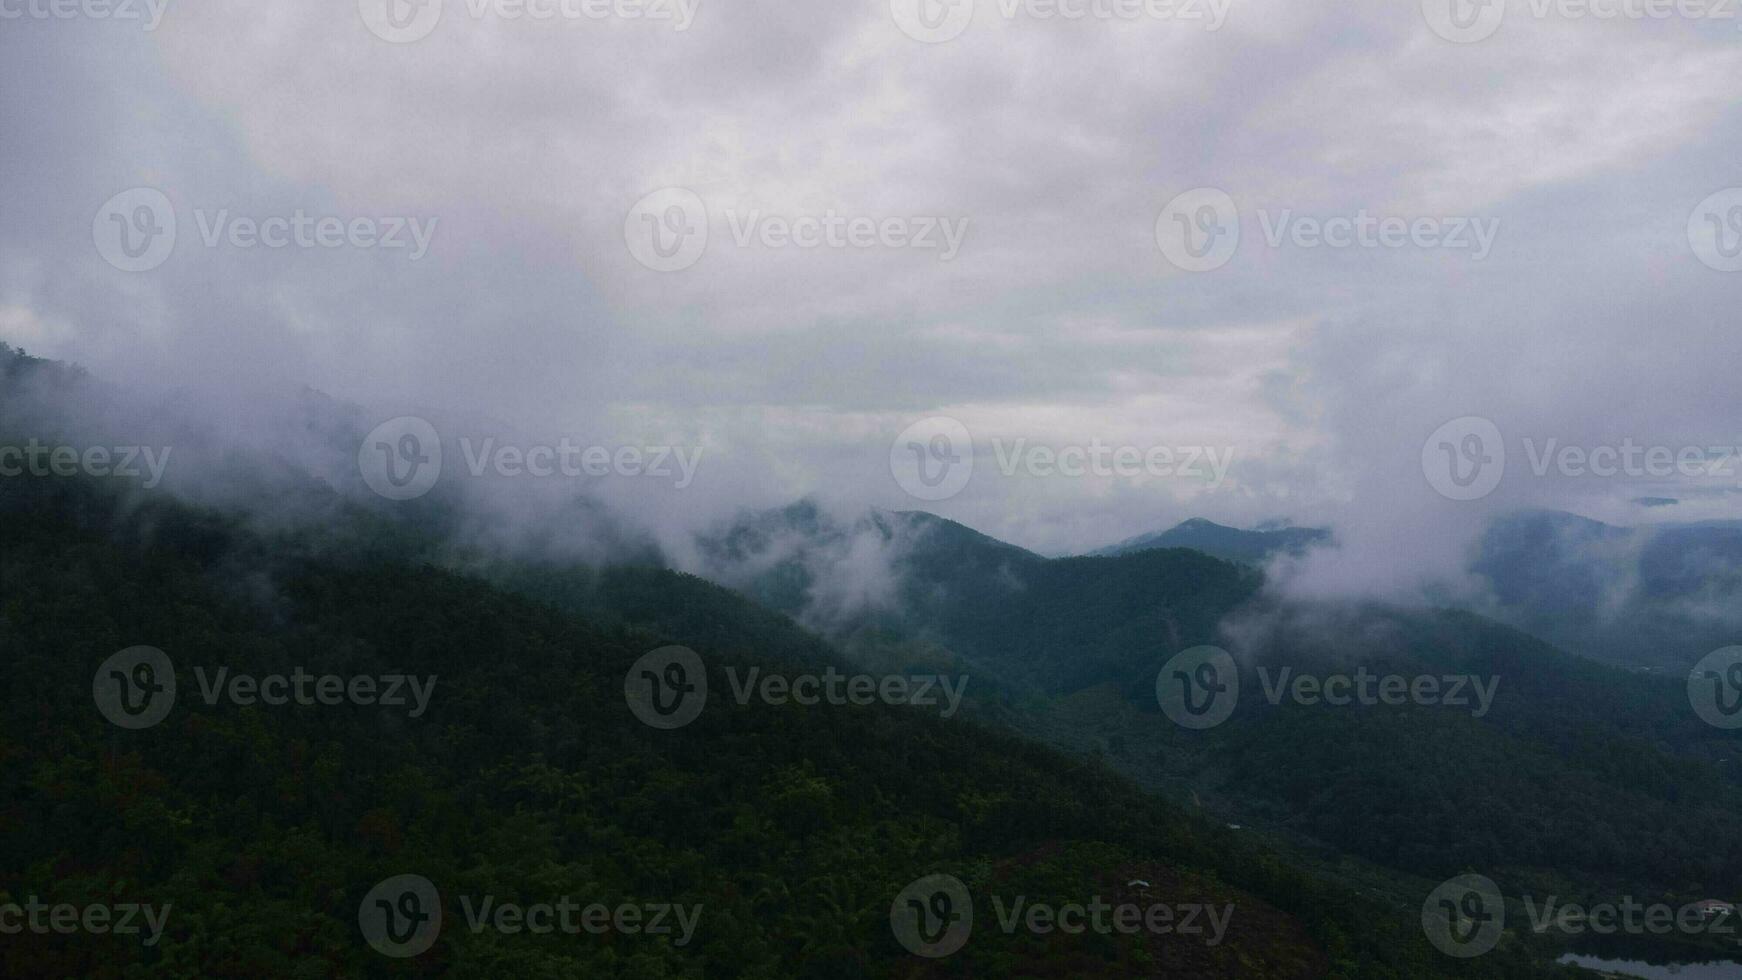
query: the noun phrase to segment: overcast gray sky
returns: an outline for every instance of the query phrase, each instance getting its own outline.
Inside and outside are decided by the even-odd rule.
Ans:
[[[1634,497],[1684,499],[1653,518],[1735,517],[1742,466],[1696,476],[1533,474],[1529,445],[1742,446],[1742,272],[1727,270],[1742,232],[1742,11],[1665,18],[1572,16],[1552,5],[1266,0],[1139,4],[1062,0],[1068,20],[1048,0],[764,2],[760,0],[530,0],[536,19],[510,0],[259,2],[168,0],[157,26],[37,0],[0,1],[0,339],[146,389],[184,388],[213,406],[238,406],[307,384],[385,417],[441,411],[556,439],[705,447],[694,485],[647,507],[681,521],[802,496],[933,511],[1048,554],[1083,550],[1197,515],[1243,525],[1276,518],[1337,524],[1351,547],[1317,573],[1323,587],[1381,588],[1427,574],[1495,508],[1547,504],[1620,521],[1642,518]],[[1221,480],[1149,471],[1075,477],[999,465],[1021,438],[1031,446],[1232,451]],[[1449,500],[1424,470],[1424,445],[1442,424],[1469,415],[1493,421],[1508,454],[1504,480],[1479,500]],[[957,419],[973,438],[973,476],[958,494],[916,500],[891,473],[891,443],[915,421]],[[399,219],[428,238],[400,249],[350,236],[340,247],[238,245],[234,225],[298,211],[383,235]],[[172,250],[143,272],[118,268],[104,229],[152,231],[136,197],[109,203],[135,187],[161,192],[177,222]],[[1235,208],[1239,247],[1206,272],[1169,257],[1168,235],[1213,236],[1198,190],[1220,191]],[[1411,230],[1399,241],[1315,246],[1313,222],[1362,216]],[[781,230],[833,217],[838,239],[799,248]],[[699,256],[646,250],[694,242],[694,201],[708,230]]]

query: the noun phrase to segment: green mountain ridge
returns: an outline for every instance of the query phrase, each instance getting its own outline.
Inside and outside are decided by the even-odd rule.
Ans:
[[[1316,976],[1533,976],[1517,949],[1463,965],[1439,958],[1400,915],[1290,870],[1261,848],[1146,795],[1115,775],[974,724],[887,706],[831,711],[722,701],[680,732],[659,732],[637,723],[623,700],[623,678],[637,656],[666,642],[688,643],[704,656],[714,689],[728,691],[727,665],[794,671],[850,666],[788,621],[696,578],[650,568],[596,572],[589,601],[652,625],[601,624],[396,555],[397,535],[373,536],[369,517],[337,546],[317,530],[264,538],[233,517],[81,482],[14,481],[0,487],[0,641],[10,653],[0,891],[64,902],[151,900],[176,910],[156,946],[29,935],[0,946],[0,970],[12,976],[519,975],[652,977],[897,976],[1061,975]],[[888,932],[891,897],[919,874],[956,873],[978,897],[1012,891],[1061,900],[1111,884],[1108,870],[1150,867],[1177,884],[1180,900],[1229,901],[1269,927],[1232,932],[1226,946],[1169,950],[1166,942],[1004,934],[983,924],[960,954],[930,965],[906,955]],[[377,880],[422,873],[450,896],[694,903],[704,910],[692,944],[648,936],[516,936],[467,930],[455,907],[430,952],[402,962],[378,956],[356,932],[358,902]],[[189,672],[202,663],[257,675],[299,667],[316,674],[433,673],[439,684],[422,719],[382,710],[201,703]],[[114,650],[146,641],[165,650],[185,674],[170,719],[142,732],[115,730],[90,704],[91,668]]]
[[[1728,843],[1742,834],[1741,756],[1733,739],[1699,719],[1688,702],[1685,677],[1645,677],[1567,653],[1510,627],[1467,612],[1352,603],[1291,604],[1268,595],[1259,570],[1186,549],[1147,549],[1116,556],[1043,560],[974,534],[956,532],[936,554],[920,536],[890,554],[902,587],[899,601],[836,625],[848,651],[921,643],[992,683],[980,701],[990,717],[1063,747],[1098,753],[1109,765],[1176,798],[1209,797],[1228,818],[1410,873],[1452,875],[1475,867],[1502,881],[1537,882],[1542,867],[1558,868],[1561,888],[1594,895],[1618,889],[1685,900],[1742,893],[1742,851]],[[1266,702],[1265,685],[1286,670],[1321,677],[1365,671],[1407,677],[1459,675],[1494,685],[1493,702],[1482,716],[1446,705],[1347,707]],[[1174,654],[1204,644],[1228,647],[1240,662],[1241,702],[1231,719],[1209,731],[1184,731],[1160,714],[1156,678]],[[803,614],[803,589],[792,589],[784,612]]]
[[[1109,546],[1089,552],[1089,556],[1112,557],[1144,550],[1167,548],[1188,548],[1231,561],[1263,563],[1279,555],[1298,556],[1313,548],[1334,543],[1332,535],[1328,529],[1286,526],[1245,529],[1229,527],[1201,518],[1192,518],[1166,530],[1138,535]]]
[[[702,542],[703,551],[743,594],[659,567],[658,556],[597,568],[558,550],[489,551],[454,540],[468,518],[454,499],[388,509],[312,480],[298,484],[300,521],[195,507],[118,481],[0,480],[0,642],[17,654],[9,710],[9,853],[0,883],[10,894],[166,894],[201,916],[171,928],[175,953],[35,940],[10,948],[12,971],[117,975],[131,963],[167,975],[277,975],[310,949],[335,972],[409,976],[433,965],[458,972],[674,976],[1003,975],[1018,960],[1063,975],[1169,974],[1146,944],[1078,945],[1007,935],[928,966],[892,945],[884,903],[913,876],[954,868],[976,893],[1026,866],[1050,883],[1094,881],[1097,868],[1170,864],[1204,896],[1225,884],[1278,912],[1311,941],[1235,949],[1240,971],[1211,953],[1184,976],[1532,976],[1550,949],[1525,934],[1472,963],[1456,964],[1424,947],[1419,904],[1437,876],[1484,870],[1508,887],[1549,884],[1567,894],[1732,895],[1738,882],[1734,743],[1676,710],[1674,685],[1588,664],[1477,616],[1368,607],[1291,606],[1267,598],[1259,570],[1183,548],[1050,560],[924,512],[875,512],[846,522],[803,503]],[[394,967],[358,942],[355,905],[369,885],[344,869],[400,873],[407,861],[442,880],[526,894],[540,882],[596,882],[611,895],[699,895],[734,925],[694,950],[653,943],[572,950],[446,931],[432,958]],[[107,654],[144,641],[196,662],[260,671],[296,664],[335,672],[427,668],[461,681],[455,707],[439,701],[428,722],[189,705],[185,725],[135,734],[158,750],[132,750],[92,709],[90,669]],[[624,672],[639,654],[673,641],[701,652],[716,692],[731,689],[725,668],[966,674],[972,683],[966,715],[945,721],[906,709],[811,713],[793,706],[721,712],[661,743],[623,705]],[[1250,692],[1257,667],[1492,672],[1505,682],[1487,718],[1418,710],[1326,711],[1247,698],[1227,724],[1186,733],[1160,715],[1154,681],[1170,656],[1204,642],[1235,648]],[[840,555],[868,543],[887,564],[876,591],[816,613]],[[1324,876],[1368,873],[1311,853],[1348,854],[1393,877],[1359,897]],[[646,854],[657,875],[622,862],[602,868],[567,857],[603,848]],[[1210,803],[1190,815],[1137,787]],[[573,520],[611,522],[611,515],[577,505]],[[140,847],[118,843],[121,826],[142,832]],[[1265,833],[1228,831],[1230,817]]]

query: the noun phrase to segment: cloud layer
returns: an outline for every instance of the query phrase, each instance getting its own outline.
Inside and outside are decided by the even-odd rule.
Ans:
[[[1045,6],[981,0],[961,36],[935,45],[913,39],[887,4],[699,3],[687,28],[642,16],[513,17],[514,4],[448,0],[427,37],[395,44],[369,30],[377,3],[308,5],[171,0],[155,30],[113,19],[0,21],[0,170],[0,338],[133,386],[179,391],[217,418],[308,384],[384,418],[409,413],[500,421],[501,429],[595,443],[707,447],[695,483],[681,495],[603,488],[656,527],[688,527],[807,494],[940,513],[1042,553],[1079,552],[1197,514],[1240,525],[1277,517],[1337,525],[1345,546],[1293,580],[1306,590],[1394,591],[1456,570],[1470,540],[1497,509],[1549,505],[1625,521],[1639,496],[1684,500],[1657,517],[1734,517],[1736,477],[1596,477],[1532,471],[1521,444],[1712,446],[1742,443],[1735,370],[1742,275],[1709,268],[1688,238],[1695,206],[1742,181],[1741,36],[1735,22],[1570,18],[1514,2],[1494,36],[1466,45],[1437,36],[1416,4],[1313,4],[1235,0],[1221,29],[1159,16],[1045,18]],[[1001,472],[995,443],[1051,447],[1230,447],[1236,456],[1226,478]],[[1508,442],[1508,474],[1492,495],[1464,503],[1435,493],[1420,460],[1429,433],[1463,415],[1491,419]],[[949,500],[917,501],[890,475],[891,440],[930,415],[958,419],[974,437],[974,479]],[[1157,245],[1157,215],[1183,191],[1223,190],[1238,210],[1241,246],[1225,266],[1197,274],[1175,267]],[[94,215],[119,191],[157,188],[178,220],[174,252],[148,272],[121,272],[95,246]],[[427,255],[369,245],[248,247],[213,229],[296,216],[417,222],[432,230]],[[667,186],[690,190],[706,209],[707,250],[679,272],[649,270],[627,245],[637,200]],[[1452,247],[1307,247],[1285,229],[1363,216],[1496,228],[1486,256]],[[918,225],[951,222],[964,231],[954,256],[906,243],[802,247],[763,234],[809,219]]]

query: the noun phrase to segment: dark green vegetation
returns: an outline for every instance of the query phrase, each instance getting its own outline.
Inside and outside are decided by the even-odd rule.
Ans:
[[[887,976],[1484,977],[1553,975],[1541,945],[1515,932],[1499,950],[1467,963],[1440,956],[1421,938],[1419,904],[1438,878],[1471,869],[1566,896],[1651,887],[1666,895],[1734,893],[1737,863],[1732,741],[1689,720],[1671,685],[1588,665],[1472,616],[1266,608],[1258,571],[1183,549],[1050,561],[926,514],[878,514],[845,531],[800,505],[709,545],[726,567],[796,539],[801,546],[742,585],[775,612],[720,587],[646,564],[597,570],[526,548],[511,559],[452,546],[463,504],[439,494],[400,508],[358,508],[329,486],[252,461],[237,475],[266,506],[244,513],[196,508],[115,480],[0,479],[0,645],[6,664],[0,901],[143,902],[174,907],[160,945],[114,936],[7,936],[0,943],[0,976]],[[1485,720],[1438,711],[1269,709],[1255,695],[1222,727],[1200,735],[1177,730],[1154,709],[1154,675],[1173,651],[1218,639],[1231,623],[1258,660],[1503,671],[1500,699]],[[1151,881],[1159,901],[1234,903],[1228,943],[1212,948],[1171,938],[1003,934],[992,896],[1066,902],[1117,894],[1133,877]],[[735,704],[726,667],[809,671],[967,671],[973,719],[913,708]],[[691,944],[658,937],[473,934],[458,896],[524,902],[684,903],[705,910]],[[439,685],[422,718],[392,707],[205,704],[193,667],[260,674],[436,675]],[[645,651],[675,641],[701,652],[715,693],[699,721],[672,733],[640,725],[623,702],[624,672]],[[443,891],[447,919],[436,947],[414,960],[388,960],[364,944],[356,909],[375,882],[405,872],[428,876]],[[968,948],[940,962],[915,959],[891,938],[889,902],[910,880],[953,873],[973,890],[978,916]],[[163,648],[177,665],[181,692],[167,721],[139,732],[111,726],[92,704],[92,672],[107,655],[139,643]],[[797,627],[784,611],[816,619],[818,566],[852,534],[882,535],[902,546],[889,603],[826,609],[828,641]],[[0,382],[79,383],[77,374],[0,352]],[[1329,845],[1413,877],[1368,880],[1370,865],[1341,866]],[[1138,785],[1206,799],[1202,813],[1166,802]],[[0,434],[19,428],[0,389]],[[1011,727],[1076,752],[1067,755],[1008,733]],[[604,519],[577,504],[574,522]]]
[[[1309,853],[1328,848],[1410,875],[1437,879],[1477,869],[1507,889],[1602,900],[1625,894],[1675,903],[1742,894],[1742,742],[1700,721],[1688,702],[1685,675],[1657,676],[1608,667],[1561,651],[1524,633],[1468,613],[1354,606],[1280,604],[1264,597],[1259,571],[1188,550],[1143,550],[1119,556],[1047,560],[927,515],[886,515],[902,589],[899,602],[837,626],[848,648],[923,648],[975,676],[981,714],[1077,752],[1088,753],[1179,800],[1195,796],[1224,818],[1295,841]],[[1282,669],[1315,674],[1473,675],[1497,686],[1490,711],[1448,705],[1338,706],[1267,702],[1260,666],[1274,683]],[[1233,648],[1243,662],[1240,707],[1226,723],[1202,733],[1180,729],[1158,711],[1156,674],[1173,654],[1202,643]],[[805,594],[806,564],[796,559],[774,567],[749,589],[772,604]]]
[[[728,663],[816,669],[835,655],[787,621],[697,579],[650,569],[568,577],[576,594],[646,626],[593,622],[399,556],[404,534],[355,515],[350,533],[308,532],[263,538],[226,517],[74,480],[5,482],[0,532],[0,643],[7,650],[0,890],[9,901],[170,903],[174,911],[157,947],[117,936],[10,936],[0,947],[0,973],[10,976],[743,976],[1002,976],[1020,962],[1028,975],[1338,976],[1343,977],[1530,976],[1516,948],[1461,966],[1427,948],[1408,909],[1385,908],[1307,877],[1235,834],[1184,814],[1108,772],[976,726],[910,709],[740,706],[722,698],[683,730],[659,733],[636,722],[622,700],[622,676],[638,655],[663,642],[687,642],[706,656],[717,691]],[[1006,936],[984,915],[967,950],[937,964],[913,959],[890,938],[889,900],[921,873],[956,873],[981,897],[1016,887],[1078,900],[1135,867],[1177,884],[1181,900],[1233,901],[1248,919],[1220,949],[1177,949],[1163,940]],[[455,902],[459,894],[519,901],[679,902],[705,908],[695,940],[685,948],[657,937],[472,934]],[[423,718],[385,707],[205,704],[192,675],[195,664],[255,673],[436,674],[439,686]],[[387,960],[365,945],[355,921],[359,900],[376,881],[400,873],[425,874],[445,892],[447,921],[435,948],[415,960]],[[177,664],[182,689],[170,718],[150,729],[123,732],[100,717],[90,698],[92,671],[109,653],[142,642],[163,648]]]

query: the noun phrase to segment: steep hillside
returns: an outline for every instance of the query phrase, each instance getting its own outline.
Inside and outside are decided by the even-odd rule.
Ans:
[[[1318,884],[1222,829],[1186,816],[1107,773],[970,724],[909,707],[739,704],[722,695],[680,731],[646,727],[624,702],[624,678],[641,655],[668,642],[688,643],[704,658],[712,691],[731,691],[732,670],[848,670],[821,642],[715,586],[669,572],[621,570],[594,582],[593,598],[653,627],[591,622],[365,545],[311,549],[307,540],[260,537],[231,518],[84,482],[12,481],[0,488],[0,642],[8,652],[0,892],[55,902],[138,901],[173,909],[154,945],[60,935],[15,937],[0,947],[0,971],[9,975],[168,976],[387,975],[700,977],[998,975],[1018,961],[1041,976],[1531,976],[1513,952],[1460,966],[1427,949],[1406,910],[1384,909]],[[1066,899],[1111,886],[1121,871],[1166,867],[1178,901],[1232,903],[1239,929],[1175,962],[1153,938],[1006,935],[983,910],[963,951],[928,966],[899,948],[890,930],[890,903],[910,881],[933,872],[959,876],[985,911],[1011,889]],[[469,904],[485,897],[528,904],[570,895],[583,904],[700,907],[692,935],[529,935],[468,926]],[[235,675],[430,676],[426,711],[357,704],[265,704],[203,694],[217,668]],[[92,703],[93,671],[109,655],[139,643],[163,649],[177,671],[177,700],[162,722],[133,732],[109,723]],[[357,926],[375,884],[405,873],[434,882],[447,917],[428,951],[400,961],[374,952]]]
[[[876,640],[849,647],[857,653],[922,641],[976,677],[976,707],[987,716],[1074,751],[1095,753],[1131,776],[1183,800],[1195,795],[1234,822],[1262,824],[1311,846],[1326,846],[1408,873],[1450,875],[1476,866],[1501,879],[1531,880],[1538,866],[1557,868],[1563,886],[1598,893],[1617,886],[1684,899],[1742,891],[1742,848],[1718,842],[1742,838],[1742,753],[1726,732],[1706,724],[1690,707],[1685,675],[1653,677],[1600,665],[1477,615],[1368,605],[1279,604],[1265,597],[1259,571],[1186,549],[1142,550],[1119,556],[1042,560],[964,530],[950,533],[948,555],[930,553],[924,535],[894,553],[905,599],[879,612]],[[1185,731],[1162,714],[1157,701],[1157,679],[1172,656],[1205,643],[1229,649],[1240,664],[1238,711],[1209,731]],[[1466,705],[1303,705],[1288,695],[1268,700],[1284,670],[1318,679],[1364,671],[1375,676],[1464,678]],[[1489,687],[1488,704],[1476,705],[1473,682]]]

